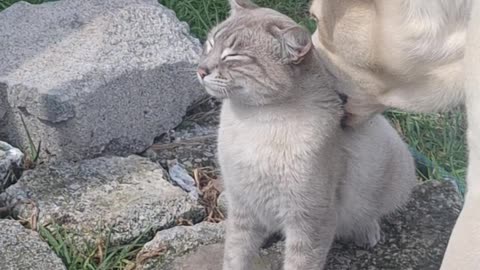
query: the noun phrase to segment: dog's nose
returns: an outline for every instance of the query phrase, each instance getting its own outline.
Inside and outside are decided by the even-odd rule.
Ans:
[[[208,68],[204,67],[199,67],[197,71],[199,75],[202,78],[200,79],[204,79],[208,74],[209,76],[209,72]]]

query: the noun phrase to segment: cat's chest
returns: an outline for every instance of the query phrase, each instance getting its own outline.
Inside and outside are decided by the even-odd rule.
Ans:
[[[245,149],[250,148],[260,150],[265,149],[271,149],[277,146],[284,146],[280,150],[287,146],[293,145],[296,142],[301,144],[304,139],[299,137],[299,133],[294,131],[299,128],[299,124],[291,123],[265,122],[257,121],[244,121],[227,119],[229,120],[223,120],[220,126],[219,134],[225,141],[238,144],[240,149]]]
[[[304,162],[311,161],[319,151],[319,146],[322,140],[319,130],[318,123],[308,118],[295,117],[290,119],[286,116],[283,121],[274,120],[270,121],[254,118],[244,119],[240,119],[230,112],[222,112],[218,143],[221,162],[226,163],[233,163],[243,168],[248,168],[253,171],[263,167],[266,170],[274,170],[280,173],[292,165]]]

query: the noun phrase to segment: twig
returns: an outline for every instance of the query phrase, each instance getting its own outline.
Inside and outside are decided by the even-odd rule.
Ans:
[[[190,139],[185,140],[178,142],[163,144],[153,144],[151,147],[152,150],[162,150],[169,149],[185,145],[192,145],[203,144],[202,142],[209,139],[216,139],[217,135],[208,135],[204,136],[201,136]]]

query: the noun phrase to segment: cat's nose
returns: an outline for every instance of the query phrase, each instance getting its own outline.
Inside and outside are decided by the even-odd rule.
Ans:
[[[207,75],[211,74],[209,72],[209,69],[206,67],[199,67],[197,71],[198,75],[202,78],[200,79],[204,79]]]

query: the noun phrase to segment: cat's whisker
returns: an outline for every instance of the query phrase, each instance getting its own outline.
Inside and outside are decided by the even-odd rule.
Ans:
[[[222,88],[222,91],[227,98],[230,98],[230,94],[229,91],[228,92],[226,88]]]
[[[224,84],[228,83],[224,80],[216,79],[214,79],[210,81],[220,84]]]
[[[222,81],[220,81],[213,79],[214,80],[209,80],[209,84],[210,83],[219,88],[226,88],[228,84],[226,82]]]

